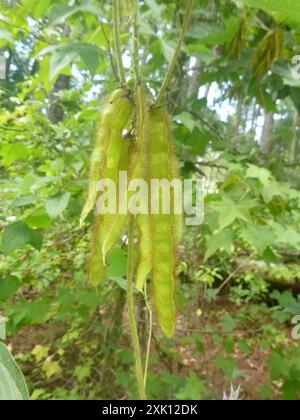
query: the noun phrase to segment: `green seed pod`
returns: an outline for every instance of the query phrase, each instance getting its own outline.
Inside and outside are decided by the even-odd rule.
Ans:
[[[136,95],[136,117],[137,139],[136,149],[133,155],[133,178],[141,178],[145,180],[148,186],[148,215],[140,214],[135,217],[138,235],[138,243],[136,267],[136,286],[139,291],[143,290],[146,279],[152,277],[155,304],[159,323],[164,333],[169,337],[173,336],[175,324],[175,312],[174,293],[176,262],[176,250],[181,237],[182,229],[182,214],[175,214],[174,203],[174,190],[170,188],[170,211],[165,214],[162,213],[163,189],[158,190],[159,195],[158,200],[159,209],[158,214],[151,214],[151,180],[167,180],[171,184],[173,180],[180,179],[178,164],[172,145],[172,135],[169,118],[166,109],[161,107],[148,110],[148,105],[142,88],[138,87]]]
[[[117,164],[119,160],[122,141],[122,131],[127,124],[132,111],[132,104],[123,89],[117,89],[111,94],[102,111],[97,130],[95,145],[92,154],[90,164],[90,173],[88,197],[81,215],[80,224],[82,224],[88,214],[95,206],[97,195],[97,188],[99,180],[103,179],[105,170],[112,169],[112,176],[118,169]]]
[[[174,214],[174,192],[171,188],[170,214],[152,214],[152,242],[153,264],[153,273],[152,277],[154,293],[154,301],[156,308],[159,323],[164,333],[169,337],[173,336],[175,325],[175,311],[174,294],[176,263],[177,260],[176,255],[177,247],[181,237],[182,229],[182,216]],[[177,162],[172,143],[172,134],[168,114],[165,108],[159,107],[150,110],[149,121],[149,153],[151,173],[151,179],[165,179],[170,182],[180,178]],[[162,191],[160,190],[159,200],[161,205],[163,200]]]
[[[95,205],[98,193],[97,189],[99,181],[103,179],[109,179],[115,182],[118,190],[119,171],[123,169],[127,171],[128,163],[128,141],[123,138],[123,131],[127,126],[130,117],[132,112],[132,103],[125,93],[123,89],[117,89],[110,97],[101,117],[97,134],[95,147],[91,158],[90,179],[90,184],[88,198],[82,213],[81,222],[83,221],[89,212]],[[115,221],[120,219],[120,216],[117,211],[116,214],[111,214],[97,215],[93,231],[92,246],[92,251],[90,261],[90,281],[95,287],[101,282],[105,275],[105,255],[102,251],[102,244],[109,238],[110,247],[106,249],[106,254],[115,243],[119,239],[120,235],[111,236],[110,231],[110,227]],[[119,222],[120,230],[127,220],[122,217]]]
[[[103,263],[103,257],[100,249],[99,242],[99,234],[101,223],[101,217],[98,215],[96,218],[93,229],[92,240],[92,249],[90,257],[89,266],[89,278],[90,284],[96,287],[102,282],[105,276],[105,267]]]
[[[148,111],[146,106],[144,90],[142,86],[138,86],[135,97],[136,117],[136,134],[137,140],[129,149],[128,184],[129,184],[132,179],[140,178],[145,179],[146,175],[145,170],[145,163],[149,164],[146,159],[146,153],[148,146],[146,132]],[[102,245],[102,252],[104,260],[111,247],[115,238],[119,237],[127,220],[127,215],[120,214],[113,219]],[[142,284],[149,273],[151,269],[151,260],[147,259],[140,255],[137,272],[138,284]],[[128,194],[124,195],[120,204],[122,208],[126,208],[127,212],[128,200],[131,194],[128,191]],[[141,223],[140,220],[144,220],[142,231],[145,232],[146,219],[151,217],[142,215],[137,217],[137,222],[138,228]],[[137,254],[143,254],[144,247],[142,245]],[[152,238],[149,233],[149,238]]]
[[[148,184],[148,203],[147,214],[139,214],[136,218],[136,222],[138,231],[139,243],[137,255],[136,282],[137,290],[142,291],[146,280],[150,273],[152,268],[152,246],[151,242],[152,238],[151,225],[152,220],[150,212],[150,199],[149,188],[151,180],[151,175],[149,153],[149,138],[148,134],[149,128],[149,114],[147,100],[143,87],[140,84],[137,88],[135,101],[136,109],[136,114],[137,150],[135,158],[133,173],[132,177],[143,179]]]
[[[117,211],[115,215],[108,214],[103,216],[103,223],[100,234],[99,239],[101,246],[101,251],[103,258],[103,264],[105,264],[107,255],[116,242],[120,237],[126,225],[127,218],[128,218],[127,214],[123,214],[119,213],[120,198],[118,192],[120,186],[119,184],[119,171],[128,171],[129,159],[129,143],[128,139],[123,139],[120,157],[118,167],[118,175],[115,173],[114,181],[116,185],[116,190],[117,194],[116,201],[116,209]]]

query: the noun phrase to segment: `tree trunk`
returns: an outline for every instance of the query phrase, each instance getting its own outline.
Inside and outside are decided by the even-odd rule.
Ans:
[[[274,125],[274,114],[273,112],[269,112],[265,114],[265,115],[262,133],[261,139],[260,143],[261,151],[264,155],[269,155],[271,151],[272,147],[272,137]]]
[[[192,75],[190,79],[187,96],[189,97],[189,98],[193,96],[198,97],[200,83],[201,71],[201,62],[200,58],[197,58],[195,64],[195,68],[192,72]]]
[[[252,111],[252,116],[251,129],[250,131],[252,135],[255,135],[257,127],[257,120],[260,114],[260,109],[259,105],[258,105],[254,102],[253,108]]]
[[[70,76],[63,74],[61,74],[57,79],[51,92],[49,96],[49,102],[50,104],[48,112],[48,116],[51,122],[56,124],[62,121],[64,116],[64,112],[63,107],[60,100],[58,96],[59,92],[69,88],[70,80]],[[66,37],[70,34],[70,28],[65,24],[63,32],[63,36]]]
[[[243,114],[243,125],[242,123],[243,134],[245,135],[247,131],[247,126],[249,114],[249,106],[245,106]]]
[[[293,119],[293,136],[290,149],[289,155],[289,159],[290,163],[294,163],[296,161],[296,157],[298,149],[299,135],[299,124],[300,120],[299,115],[297,111],[295,111]]]
[[[64,90],[69,88],[70,76],[62,74],[58,77],[58,78],[50,94],[49,98],[50,106],[48,112],[48,116],[51,122],[56,124],[62,121],[64,116],[64,112],[63,107],[59,98],[58,95],[60,91]]]
[[[234,147],[236,148],[238,144],[240,136],[240,129],[242,121],[243,111],[244,107],[243,106],[243,101],[241,97],[242,96],[239,96],[237,101],[236,112],[236,121],[234,134],[233,143]]]

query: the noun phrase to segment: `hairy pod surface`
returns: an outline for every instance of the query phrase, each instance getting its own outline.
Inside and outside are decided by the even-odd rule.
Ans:
[[[175,311],[174,294],[176,262],[176,250],[181,237],[182,223],[182,216],[174,213],[174,190],[170,188],[170,213],[162,213],[163,189],[159,188],[159,214],[152,214],[151,203],[151,180],[166,180],[170,182],[179,178],[179,170],[172,143],[172,135],[168,113],[164,107],[150,108],[143,86],[139,85],[136,90],[134,101],[135,113],[136,142],[131,142],[123,137],[123,129],[127,128],[133,109],[132,101],[125,95],[123,90],[119,89],[111,95],[102,113],[97,133],[95,147],[91,158],[90,183],[88,198],[82,214],[81,222],[95,205],[97,197],[97,189],[99,180],[107,178],[115,182],[117,192],[119,188],[119,171],[127,171],[128,185],[132,179],[143,179],[148,187],[148,205],[145,214],[136,214],[135,219],[138,245],[135,251],[135,266],[136,286],[138,290],[142,291],[147,278],[152,278],[154,298],[158,321],[165,335],[169,337],[173,336],[175,325]],[[97,287],[105,276],[106,267],[106,257],[115,243],[120,237],[126,224],[128,201],[133,193],[127,190],[125,196],[116,196],[116,214],[96,215],[93,231],[92,248],[90,263],[90,282]],[[119,212],[119,207],[126,208],[125,214]]]
[[[144,284],[152,269],[153,262],[152,247],[152,221],[150,203],[150,189],[151,175],[149,151],[149,113],[146,95],[143,87],[139,85],[136,91],[135,103],[136,109],[136,123],[137,145],[137,150],[133,164],[134,165],[132,178],[138,178],[142,179],[147,183],[148,189],[148,207],[145,209],[147,214],[139,214],[136,218],[138,233],[137,268],[136,269],[136,284],[137,290],[142,291],[144,286]]]
[[[118,163],[121,152],[122,140],[122,132],[128,121],[132,112],[132,104],[130,99],[126,96],[126,92],[122,89],[116,89],[109,97],[102,110],[96,133],[96,139],[90,162],[89,190],[88,195],[80,220],[81,225],[89,213],[95,206],[97,195],[97,188],[99,180],[103,179],[105,174],[113,176],[118,170]]]
[[[159,203],[160,201],[160,214],[152,214],[152,238],[153,270],[152,277],[154,293],[154,301],[159,323],[164,333],[169,337],[173,336],[175,327],[175,308],[174,295],[177,247],[181,237],[182,229],[182,216],[174,213],[174,192],[171,188],[170,214],[162,214],[162,210],[163,193],[160,188]],[[168,113],[164,107],[150,109],[149,120],[149,156],[151,172],[151,179],[156,179],[160,180],[165,179],[169,181],[180,178],[177,160],[173,148],[172,133]]]
[[[123,130],[127,125],[133,109],[131,100],[127,96],[123,89],[119,89],[113,92],[103,110],[97,132],[96,141],[91,160],[90,173],[90,182],[88,198],[81,217],[81,223],[89,212],[95,205],[97,197],[98,182],[103,179],[109,179],[115,183],[117,190],[119,181],[119,170],[127,170],[128,166],[128,141],[123,138]],[[90,259],[90,282],[95,286],[100,284],[105,275],[105,259],[107,254],[118,239],[121,231],[127,219],[117,213],[111,214],[97,215],[93,229],[92,242],[92,251]],[[118,219],[119,231],[112,235],[110,227]],[[103,245],[106,241],[109,245],[105,249],[105,254],[103,251]]]
[[[138,87],[136,94],[136,107],[137,149],[133,155],[133,178],[137,177],[145,180],[148,186],[148,214],[138,214],[135,219],[137,227],[138,241],[136,268],[136,286],[139,291],[143,290],[145,282],[149,276],[153,281],[154,300],[158,321],[165,335],[169,337],[173,336],[175,325],[175,311],[174,294],[176,263],[176,250],[181,237],[182,229],[182,215],[175,214],[174,207],[174,190],[170,188],[170,212],[166,214],[162,213],[163,190],[159,188],[159,214],[151,214],[151,180],[166,180],[170,182],[180,179],[177,160],[173,149],[171,128],[168,114],[165,108],[161,107],[149,109],[143,88]]]

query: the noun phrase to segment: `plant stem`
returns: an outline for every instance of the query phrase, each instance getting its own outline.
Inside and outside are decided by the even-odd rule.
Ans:
[[[159,104],[162,99],[169,84],[171,78],[181,50],[182,44],[184,40],[189,24],[192,14],[195,2],[195,0],[188,0],[188,4],[184,20],[178,40],[177,44],[171,63],[170,63],[166,74],[159,92],[156,100],[156,104]]]
[[[140,400],[145,400],[146,398],[144,382],[141,352],[136,320],[134,303],[133,290],[133,283],[134,261],[134,223],[133,216],[130,216],[129,220],[128,239],[128,260],[127,283],[127,292],[128,306],[130,326],[133,343],[135,360],[135,370],[137,381],[139,397]]]
[[[120,5],[119,0],[113,0],[113,28],[114,40],[114,44],[116,55],[117,64],[119,80],[123,87],[126,83],[126,77],[122,59],[122,55],[120,37]]]
[[[135,0],[135,12],[134,17],[133,36],[134,46],[133,57],[133,61],[136,83],[137,86],[141,81],[139,61],[139,0]]]
[[[147,376],[149,363],[151,344],[152,334],[153,320],[152,313],[152,309],[150,304],[148,300],[147,291],[147,281],[146,279],[144,290],[144,295],[146,306],[148,310],[149,318],[149,331],[146,356],[144,372],[144,386],[146,390],[147,379]]]

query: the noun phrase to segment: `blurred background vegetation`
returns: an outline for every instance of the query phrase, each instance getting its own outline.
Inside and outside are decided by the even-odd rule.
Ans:
[[[176,149],[183,177],[204,179],[205,188],[205,218],[202,226],[186,228],[180,251],[179,282],[177,286],[178,322],[174,341],[164,338],[154,322],[148,390],[149,397],[155,399],[223,399],[223,393],[240,387],[240,399],[298,399],[300,395],[300,344],[291,337],[293,316],[300,314],[300,192],[300,149],[299,144],[300,80],[293,76],[293,57],[300,53],[300,5],[298,0],[197,0],[191,24],[167,98],[168,107],[172,115]],[[5,77],[0,80],[0,216],[1,242],[0,271],[0,312],[7,322],[6,341],[24,372],[33,399],[124,399],[137,397],[132,369],[133,360],[126,307],[126,246],[122,243],[112,252],[107,282],[98,291],[88,287],[86,269],[90,245],[91,214],[85,226],[79,229],[79,218],[87,191],[88,165],[97,120],[103,99],[117,84],[112,28],[112,9],[110,1],[77,0],[9,1],[0,1],[0,55],[5,63]],[[157,92],[175,48],[186,5],[184,0],[142,0],[141,5],[141,50],[142,76],[154,96]],[[122,2],[122,43],[124,63],[130,75],[131,45],[129,27],[132,5],[130,0]],[[143,350],[147,343],[147,317],[140,301],[138,319]]]

